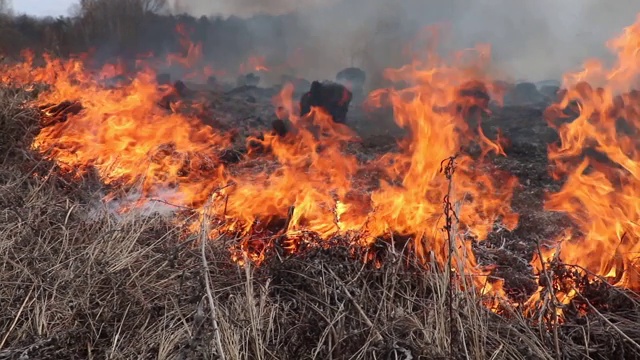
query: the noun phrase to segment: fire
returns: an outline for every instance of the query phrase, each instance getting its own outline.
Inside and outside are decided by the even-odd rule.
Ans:
[[[442,160],[460,151],[460,147],[468,145],[471,140],[479,140],[484,155],[492,151],[503,153],[500,145],[487,139],[478,126],[473,137],[467,122],[469,117],[480,116],[473,111],[486,107],[486,98],[469,95],[470,87],[484,95],[490,90],[483,87],[486,80],[481,74],[482,63],[476,64],[479,68],[468,68],[445,65],[445,61],[432,56],[427,63],[416,62],[401,69],[388,71],[387,76],[392,80],[414,84],[402,90],[387,90],[374,92],[371,99],[378,103],[383,95],[387,96],[393,107],[397,123],[411,130],[412,138],[405,142],[401,153],[385,155],[378,162],[392,182],[386,182],[371,196],[375,209],[371,224],[373,233],[380,234],[391,231],[403,234],[417,234],[416,244],[422,241],[420,237],[424,236],[431,239],[416,247],[417,251],[426,257],[428,252],[436,251],[438,260],[443,262],[446,257],[443,244],[433,240],[426,232],[436,228],[442,213],[441,201],[448,192],[447,179],[441,175]],[[501,218],[508,228],[515,228],[519,217],[510,210],[511,196],[517,180],[505,174],[503,186],[498,188],[482,167],[482,157],[475,159],[468,155],[458,156],[456,175],[453,180],[453,200],[461,203],[460,221],[469,233],[481,239],[486,236],[496,219]],[[477,49],[480,63],[485,56],[484,49]],[[400,182],[401,186],[391,185]]]
[[[254,71],[259,72],[269,72],[270,68],[266,64],[266,58],[263,56],[250,56],[245,63],[240,64],[238,71],[241,74]]]
[[[208,117],[205,99],[182,99],[177,88],[156,83],[155,63],[150,59],[140,59],[135,73],[115,86],[105,86],[104,80],[128,74],[124,64],[107,65],[98,70],[90,69],[83,56],[61,60],[25,51],[23,63],[2,66],[1,83],[29,87],[38,82],[47,85],[34,102],[44,113],[43,127],[31,146],[76,177],[94,171],[112,191],[106,198],[127,211],[158,199],[189,211],[189,221],[179,217],[176,221],[192,233],[210,229],[209,238],[232,234],[240,239],[233,257],[238,263],[263,261],[267,251],[278,241],[286,251],[294,252],[304,245],[344,237],[365,248],[379,241],[403,241],[425,263],[452,272],[461,287],[474,287],[491,310],[498,312],[507,298],[501,281],[489,281],[491,267],[480,268],[472,250],[473,241],[483,241],[497,223],[510,230],[516,228],[519,218],[510,207],[517,179],[494,168],[488,160],[489,156],[505,156],[501,138],[491,140],[479,126],[491,100],[500,102],[501,91],[488,75],[490,50],[484,45],[443,58],[429,45],[427,54],[415,54],[415,60],[402,68],[385,70],[385,77],[394,86],[370,92],[366,104],[370,109],[391,107],[396,124],[408,130],[408,137],[399,142],[399,150],[364,161],[349,152],[348,147],[361,139],[347,125],[335,123],[325,110],[314,107],[309,115],[301,116],[289,84],[272,101],[277,118],[292,124],[287,134],[266,133],[246,137],[246,153],[231,165],[219,155],[232,146],[234,135],[202,123]],[[610,68],[596,59],[586,62],[583,70],[565,76],[563,99],[548,108],[544,117],[559,132],[560,142],[549,147],[548,156],[553,176],[564,182],[561,190],[547,195],[546,210],[565,213],[576,225],[554,240],[555,248],[541,248],[531,262],[541,282],[538,290],[522,305],[528,315],[552,303],[550,317],[561,322],[564,306],[571,304],[585,284],[567,272],[568,264],[591,280],[603,278],[615,286],[639,290],[640,212],[640,93],[635,89],[640,83],[640,18],[608,44],[618,57]],[[165,63],[186,69],[186,79],[225,73],[205,66],[201,44],[190,41],[190,30],[180,25],[177,30],[184,53],[169,55]],[[264,56],[252,56],[237,70],[271,72],[278,66],[267,66]]]
[[[226,76],[226,71],[214,68],[206,63],[203,51],[203,47],[201,42],[192,42],[191,37],[193,29],[183,24],[178,24],[175,29],[178,36],[182,51],[178,53],[170,53],[167,57],[167,67],[177,66],[186,72],[183,76],[185,80],[206,79],[212,76]]]
[[[525,313],[532,314],[545,310],[547,320],[556,323],[563,321],[566,307],[570,304],[582,315],[589,311],[589,305],[574,302],[587,283],[605,281],[612,285],[637,291],[640,287],[638,252],[640,248],[638,220],[640,216],[640,179],[638,130],[640,126],[640,98],[636,90],[640,73],[640,15],[636,23],[626,28],[622,34],[608,42],[608,46],[618,56],[611,68],[597,60],[588,60],[581,71],[565,75],[563,96],[559,102],[550,106],[545,113],[549,125],[557,130],[560,141],[549,146],[548,153],[552,176],[565,182],[560,191],[548,194],[545,204],[546,210],[565,213],[576,227],[564,231],[554,242],[555,247],[538,251],[531,263],[540,278],[540,287],[524,305]]]
[[[489,271],[478,269],[471,248],[471,239],[483,240],[496,221],[502,221],[508,229],[516,226],[519,217],[510,210],[511,195],[516,184],[516,178],[495,172],[482,159],[490,152],[504,154],[499,143],[489,140],[479,128],[470,128],[466,120],[479,118],[493,92],[488,78],[481,74],[488,55],[485,48],[479,48],[471,65],[453,58],[453,66],[434,56],[402,68],[387,71],[388,80],[410,84],[404,88],[382,89],[372,93],[368,102],[372,106],[392,106],[396,123],[409,130],[411,136],[402,142],[400,152],[383,155],[373,161],[363,162],[344,151],[347,144],[360,140],[347,126],[335,123],[321,108],[315,108],[308,116],[300,117],[289,86],[274,100],[279,116],[290,121],[293,128],[284,138],[274,134],[247,138],[248,154],[236,165],[225,165],[216,155],[230,145],[230,135],[218,132],[200,121],[197,110],[204,106],[171,102],[169,109],[157,105],[173,89],[157,86],[154,71],[144,67],[127,83],[114,88],[105,88],[96,80],[101,78],[85,68],[81,61],[45,58],[45,66],[36,67],[32,57],[18,66],[5,69],[5,76],[18,83],[43,82],[50,85],[50,90],[41,94],[36,103],[43,105],[72,101],[82,105],[62,120],[44,127],[33,143],[33,147],[68,171],[81,174],[94,168],[105,184],[134,191],[140,200],[128,205],[125,210],[156,198],[199,213],[201,219],[217,224],[213,232],[232,232],[242,236],[245,255],[258,262],[273,236],[285,236],[291,246],[311,233],[324,240],[340,234],[358,233],[357,242],[366,245],[380,238],[398,237],[410,239],[412,248],[426,262],[432,259],[442,266],[447,260],[446,239],[437,229],[443,227],[442,202],[447,195],[458,211],[459,229],[466,234],[465,238],[454,235],[456,245],[465,255],[456,267],[460,273],[468,268],[475,274],[486,275]],[[457,157],[455,174],[450,183],[442,174],[442,161],[474,142],[483,149],[479,156],[461,154]],[[383,174],[372,182],[368,174]],[[184,66],[195,65],[187,55]],[[190,115],[183,114],[184,107],[191,107]],[[106,200],[117,198],[119,193],[115,191]],[[105,68],[110,76],[117,68]],[[198,47],[188,47],[198,54]],[[191,229],[199,231],[195,223]]]
[[[638,290],[640,283],[640,278],[638,273],[640,244],[640,227],[638,223],[640,216],[640,158],[638,134],[640,127],[640,98],[636,90],[640,73],[640,17],[636,23],[626,28],[622,34],[608,43],[609,48],[618,56],[615,62],[609,69],[602,62],[595,60],[587,61],[582,71],[564,76],[564,85],[567,89],[561,101],[548,109],[547,118],[550,124],[558,130],[560,143],[549,148],[549,160],[554,169],[554,177],[566,179],[561,191],[549,195],[546,205],[548,210],[566,213],[576,226],[576,231],[567,239],[559,239],[559,256],[565,263],[577,265],[590,274],[592,278],[603,277],[617,286]]]
[[[90,83],[85,83],[80,86],[60,80],[56,85],[60,92],[40,99],[48,102],[59,101],[59,96],[79,101],[85,109],[77,115],[69,115],[66,121],[43,129],[32,145],[71,171],[85,171],[90,167],[96,170],[106,184],[119,184],[127,186],[139,185],[142,197],[149,198],[163,195],[167,201],[176,201],[172,197],[166,198],[166,191],[176,186],[180,186],[180,191],[174,195],[185,205],[204,200],[199,198],[211,185],[201,177],[205,171],[214,171],[217,165],[212,151],[227,144],[229,140],[225,136],[214,133],[212,129],[200,123],[199,119],[168,112],[155,105],[159,100],[159,95],[153,83],[153,74],[142,73],[128,86],[109,91],[102,89]]]

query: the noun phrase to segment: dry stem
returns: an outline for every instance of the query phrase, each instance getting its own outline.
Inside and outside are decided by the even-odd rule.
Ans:
[[[214,338],[220,359],[226,360],[226,356],[222,345],[219,326],[218,326],[216,306],[211,287],[211,282],[209,274],[209,268],[205,249],[209,239],[209,219],[206,212],[209,211],[211,199],[209,202],[205,208],[202,221],[201,238],[201,253],[204,277],[205,278],[206,292],[208,300],[210,306],[212,325],[213,326]]]

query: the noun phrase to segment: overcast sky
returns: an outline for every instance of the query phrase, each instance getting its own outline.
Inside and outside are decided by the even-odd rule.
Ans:
[[[51,16],[68,15],[69,11],[71,5],[77,2],[77,0],[14,0],[12,1],[15,12],[20,14],[25,13],[30,15],[43,16]]]

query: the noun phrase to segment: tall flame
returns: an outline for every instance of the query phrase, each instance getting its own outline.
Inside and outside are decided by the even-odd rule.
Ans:
[[[608,278],[610,282],[620,286],[638,289],[640,278],[638,273],[640,244],[640,165],[639,139],[640,119],[640,97],[635,89],[639,85],[640,65],[640,16],[636,23],[626,28],[622,34],[608,42],[609,48],[618,55],[615,62],[609,69],[601,61],[593,60],[586,62],[582,71],[566,75],[564,81],[566,92],[561,101],[548,109],[547,118],[550,124],[558,130],[560,143],[549,148],[549,159],[556,177],[566,179],[560,192],[550,194],[546,203],[546,209],[566,213],[577,226],[577,231],[566,240],[560,242],[560,257],[565,263],[578,265],[592,274]]]
[[[380,189],[372,194],[372,201],[376,210],[372,215],[374,221],[370,221],[373,233],[378,234],[393,231],[403,234],[426,236],[431,239],[416,248],[426,256],[428,251],[436,251],[441,262],[445,259],[443,243],[437,241],[425,233],[437,228],[442,214],[442,200],[448,191],[447,180],[441,173],[442,160],[458,152],[472,140],[479,142],[483,149],[483,155],[492,152],[504,154],[500,145],[485,137],[479,125],[474,134],[468,124],[469,117],[478,116],[472,109],[486,108],[487,98],[475,95],[491,91],[484,86],[490,82],[482,75],[487,55],[487,49],[479,48],[474,51],[479,56],[472,67],[462,67],[456,64],[447,66],[445,62],[432,54],[426,62],[417,61],[400,69],[387,71],[386,75],[391,81],[413,84],[401,90],[381,90],[373,92],[370,99],[379,104],[383,95],[387,96],[393,107],[397,124],[410,130],[411,139],[403,144],[402,153],[384,155],[378,162],[392,182],[383,182]],[[500,187],[496,186],[496,179],[489,176],[483,166],[483,158],[475,159],[468,155],[461,155],[457,161],[457,174],[454,178],[453,188],[458,195],[454,199],[462,202],[461,213],[457,215],[469,232],[481,239],[485,237],[497,219],[501,217],[508,229],[517,226],[518,217],[509,207],[516,179],[506,175]]]

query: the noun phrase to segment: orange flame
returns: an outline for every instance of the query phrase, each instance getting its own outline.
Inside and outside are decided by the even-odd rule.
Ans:
[[[525,313],[530,315],[542,308],[543,297],[553,302],[550,321],[562,323],[565,308],[582,290],[575,276],[555,275],[554,263],[558,260],[575,268],[575,272],[591,280],[605,280],[614,285],[635,290],[640,288],[639,264],[640,259],[637,255],[640,249],[638,219],[640,215],[640,179],[638,130],[640,126],[640,99],[636,90],[640,73],[640,15],[636,23],[626,28],[622,34],[608,42],[610,49],[617,54],[617,61],[610,69],[598,60],[587,60],[582,71],[565,75],[563,95],[560,101],[547,109],[545,116],[550,126],[558,131],[560,142],[549,146],[548,153],[552,174],[556,180],[565,180],[561,190],[548,195],[545,204],[547,210],[564,213],[575,223],[575,229],[567,229],[555,240],[556,246],[536,254],[531,263],[540,278],[541,286],[524,305]],[[589,310],[577,303],[578,314],[584,314]]]
[[[266,64],[266,58],[263,56],[250,56],[245,63],[240,64],[238,72],[242,74],[253,71],[260,72],[269,72],[270,68]]]
[[[202,43],[195,43],[191,41],[191,34],[194,30],[183,24],[176,25],[176,32],[179,36],[179,42],[182,49],[182,53],[170,53],[167,57],[167,65],[172,66],[176,65],[184,69],[189,70],[183,77],[188,80],[206,79],[211,76],[225,76],[227,71],[216,69],[210,65],[205,65]]]
[[[479,269],[471,248],[472,239],[482,240],[498,220],[511,230],[518,223],[518,215],[511,211],[510,204],[516,178],[493,170],[483,159],[490,153],[505,155],[501,145],[485,136],[480,127],[469,127],[468,119],[480,120],[479,112],[486,111],[490,95],[495,92],[484,72],[488,58],[488,48],[480,47],[450,60],[453,66],[433,54],[402,68],[387,70],[386,75],[390,81],[408,84],[405,88],[382,89],[371,93],[368,103],[372,106],[391,106],[397,123],[412,134],[400,144],[400,152],[383,155],[372,161],[362,162],[345,150],[347,144],[359,139],[346,125],[336,124],[322,108],[315,108],[306,117],[300,117],[292,99],[293,89],[288,85],[274,102],[280,109],[278,116],[292,123],[292,130],[284,137],[268,134],[247,139],[249,153],[235,166],[224,166],[216,154],[230,144],[230,135],[221,134],[201,123],[196,115],[186,115],[177,110],[190,105],[174,103],[169,111],[156,105],[168,89],[158,88],[152,70],[143,70],[128,84],[115,89],[102,88],[79,61],[46,59],[45,67],[36,67],[31,60],[4,72],[11,79],[28,83],[35,81],[50,84],[50,90],[40,95],[38,104],[59,103],[66,100],[79,101],[83,107],[81,111],[43,129],[32,146],[70,171],[84,172],[94,168],[105,183],[137,190],[141,199],[134,207],[155,198],[190,208],[217,225],[215,232],[234,232],[243,236],[245,253],[237,258],[261,261],[264,250],[273,235],[283,235],[290,239],[302,239],[309,231],[326,240],[336,234],[359,233],[358,242],[368,244],[378,238],[401,237],[410,239],[411,247],[425,263],[433,259],[442,267],[448,258],[447,238],[437,230],[445,224],[442,216],[443,200],[447,195],[457,212],[458,230],[453,234],[456,250],[462,253],[452,264],[459,277],[469,270],[474,276],[474,283],[486,294],[501,293],[501,283],[487,284],[488,269]],[[451,184],[441,173],[443,161],[474,142],[483,149],[479,156],[459,155]],[[371,178],[371,174],[381,174],[381,179]],[[192,230],[199,231],[199,224],[194,224]]]
[[[617,55],[617,60],[611,68],[607,68],[601,62],[594,60],[586,62],[583,71],[565,76],[564,82],[567,90],[561,102],[547,109],[547,118],[550,124],[557,129],[560,137],[560,144],[549,147],[549,159],[555,169],[554,176],[567,179],[560,191],[550,195],[546,204],[547,209],[566,213],[577,226],[577,232],[569,239],[560,241],[560,256],[565,263],[578,265],[593,275],[608,278],[612,284],[638,290],[640,283],[639,271],[640,227],[637,222],[640,217],[640,158],[638,134],[640,127],[640,98],[634,89],[638,84],[640,72],[640,17],[636,23],[626,28],[620,36],[610,41],[608,45]],[[562,120],[571,117],[573,112],[575,120],[568,122]],[[594,89],[590,84],[602,86]]]
[[[236,165],[225,165],[217,155],[231,144],[231,134],[219,133],[199,120],[205,104],[172,102],[167,110],[157,104],[172,90],[156,85],[153,71],[145,67],[128,83],[114,89],[101,86],[98,80],[123,74],[122,66],[108,66],[95,73],[87,69],[81,57],[64,61],[46,56],[40,66],[31,52],[24,52],[25,62],[3,68],[0,81],[13,85],[48,84],[50,89],[38,95],[38,106],[77,100],[83,108],[42,129],[32,146],[64,169],[79,174],[95,169],[103,182],[117,188],[106,200],[117,199],[121,189],[137,190],[138,201],[124,206],[124,211],[157,198],[192,210],[215,225],[215,233],[235,233],[243,238],[236,261],[262,261],[274,237],[287,238],[286,248],[292,252],[312,233],[323,239],[357,233],[354,241],[367,246],[379,238],[405,238],[420,259],[442,267],[451,260],[452,270],[462,286],[474,285],[481,295],[490,295],[486,305],[496,312],[505,296],[501,281],[489,282],[490,268],[479,268],[471,249],[472,241],[484,239],[498,220],[511,230],[517,225],[518,217],[509,207],[517,180],[492,168],[485,158],[490,154],[505,156],[500,140],[490,140],[478,123],[490,100],[501,94],[486,74],[490,50],[483,46],[459,53],[446,62],[429,46],[427,56],[398,69],[388,69],[384,76],[396,86],[371,92],[367,102],[370,107],[392,107],[396,123],[411,134],[399,144],[400,150],[365,162],[348,153],[347,145],[360,139],[347,126],[333,122],[329,114],[318,107],[302,118],[294,101],[292,87],[287,85],[273,101],[279,119],[291,122],[291,131],[283,137],[271,133],[247,138],[248,153]],[[577,227],[555,239],[558,246],[535,256],[532,263],[542,280],[555,257],[579,267],[592,278],[603,277],[616,286],[638,289],[640,194],[640,140],[640,96],[636,89],[640,73],[640,19],[608,44],[619,55],[612,68],[591,59],[581,72],[566,75],[564,97],[545,112],[548,123],[559,131],[560,143],[548,148],[554,177],[565,181],[561,190],[548,196],[545,209],[566,213]],[[171,55],[167,61],[190,69],[201,65],[202,47],[187,40],[188,30],[178,27],[187,55]],[[566,306],[578,293],[577,285],[570,279],[552,285],[554,302]],[[451,240],[437,230],[443,228],[443,198],[453,205],[458,220]],[[251,57],[239,71],[269,71],[262,57]],[[442,160],[458,153],[452,181],[442,175]],[[547,283],[525,303],[525,310],[535,309],[550,288]],[[475,142],[482,150],[473,156],[460,151]],[[449,239],[458,255],[450,259]],[[189,229],[200,232],[200,224],[194,222]],[[554,316],[563,317],[559,305]],[[471,274],[472,282],[463,281]]]

